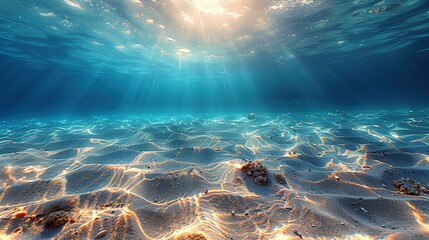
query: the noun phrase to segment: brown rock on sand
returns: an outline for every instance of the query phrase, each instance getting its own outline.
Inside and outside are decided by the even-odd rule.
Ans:
[[[27,212],[25,211],[19,211],[17,212],[13,215],[17,218],[21,218],[26,216],[27,214]]]
[[[47,218],[45,224],[45,226],[50,228],[54,228],[54,229],[58,227],[66,224],[70,219],[70,218],[66,212],[62,211],[58,211],[51,213]]]
[[[409,178],[404,178],[402,177],[394,181],[394,185],[399,188],[401,193],[412,195],[420,195],[420,193],[429,193],[429,191],[427,187]]]

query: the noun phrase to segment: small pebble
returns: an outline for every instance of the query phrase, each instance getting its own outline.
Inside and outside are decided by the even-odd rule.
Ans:
[[[235,216],[233,215],[235,215],[235,211],[233,210],[231,210],[231,215]]]
[[[27,212],[25,211],[20,211],[16,212],[14,216],[17,218],[21,218],[26,216]]]
[[[107,233],[106,230],[102,230],[99,232],[98,233],[94,238],[95,239],[101,238],[105,236],[106,236]]]

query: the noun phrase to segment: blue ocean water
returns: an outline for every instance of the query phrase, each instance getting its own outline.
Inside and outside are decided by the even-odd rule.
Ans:
[[[217,0],[151,1],[71,1],[44,1],[2,1],[0,7],[0,72],[1,76],[0,111],[2,116],[62,113],[125,112],[129,111],[137,113],[155,112],[272,111],[280,110],[349,108],[354,107],[424,106],[428,103],[427,90],[429,35],[428,1],[373,1],[367,0],[345,1],[312,0],[276,1]]]
[[[0,0],[0,239],[198,239],[416,239],[427,239],[429,226],[429,0],[31,0]]]

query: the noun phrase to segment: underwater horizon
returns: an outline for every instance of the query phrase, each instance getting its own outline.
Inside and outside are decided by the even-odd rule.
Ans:
[[[429,239],[429,0],[75,0],[2,0],[0,6],[0,239],[166,239],[185,240],[284,239]]]

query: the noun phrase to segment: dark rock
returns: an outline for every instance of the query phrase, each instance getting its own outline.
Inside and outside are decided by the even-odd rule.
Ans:
[[[298,236],[298,237],[302,239],[303,238],[302,235],[298,230],[294,229],[293,232],[294,234]]]
[[[256,177],[254,181],[255,181],[256,184],[260,185],[264,185],[268,182],[267,178],[262,176],[257,176],[259,177]]]
[[[279,173],[275,173],[274,176],[275,180],[279,183],[281,184],[285,184],[286,182],[285,176],[283,174]]]
[[[54,229],[58,227],[66,224],[70,219],[70,218],[66,212],[62,211],[55,211],[57,212],[53,212],[46,218],[45,225],[47,227],[52,228]]]

